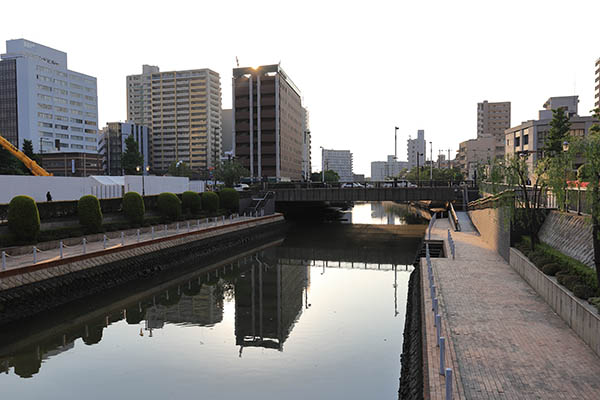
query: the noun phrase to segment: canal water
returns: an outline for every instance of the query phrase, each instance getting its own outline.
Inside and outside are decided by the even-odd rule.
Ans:
[[[397,399],[408,278],[420,239],[413,233],[425,230],[403,205],[373,203],[355,204],[347,217],[348,223],[295,226],[280,240],[245,254],[235,255],[223,262],[140,292],[127,293],[111,304],[92,302],[76,315],[67,310],[59,310],[10,333],[10,340],[0,331],[0,399],[165,399],[186,398],[221,399]]]

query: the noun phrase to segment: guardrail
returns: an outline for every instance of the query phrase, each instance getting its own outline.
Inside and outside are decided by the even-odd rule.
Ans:
[[[453,261],[455,258],[455,253],[456,251],[454,242],[449,228],[448,231],[448,242],[452,257]]]
[[[434,224],[437,219],[437,213],[434,213],[432,218],[430,220],[428,227],[428,240],[431,240],[431,231]],[[429,250],[428,249],[428,244],[427,247],[427,254]]]
[[[446,361],[445,357],[446,345],[446,338],[441,335],[442,316],[439,309],[439,302],[437,288],[435,284],[429,248],[429,244],[426,242],[426,259],[430,292],[430,295],[432,303],[432,309],[434,316],[434,326],[436,329],[436,337],[437,341],[436,346],[439,350],[439,374],[445,377],[445,400],[453,400],[452,379],[452,368],[446,368]],[[447,231],[450,239],[450,230]]]
[[[460,231],[461,229],[454,207],[451,201],[449,204],[449,212],[448,210],[449,215],[448,218],[451,222],[452,228],[453,226],[454,231]]]
[[[467,181],[455,181],[409,180],[397,179],[399,180],[361,182],[358,186],[353,187],[358,188],[362,187],[369,188],[386,188],[423,187],[453,187],[457,188],[462,187],[469,189],[477,189],[476,182],[471,180]],[[258,190],[296,189],[309,188],[341,188],[348,183],[342,182],[265,182],[261,184],[253,184],[251,188]]]

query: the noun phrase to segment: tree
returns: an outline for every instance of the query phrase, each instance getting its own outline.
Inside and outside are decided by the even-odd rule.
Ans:
[[[593,243],[595,268],[598,282],[600,283],[600,190],[599,186],[600,180],[600,125],[596,122],[592,126],[589,130],[588,135],[584,137],[575,137],[569,147],[569,153],[571,153],[571,157],[583,157],[584,163],[581,168],[581,175],[590,180],[587,189],[588,193],[592,191],[591,202],[592,237]],[[600,107],[592,110],[595,121],[600,120]]]
[[[7,150],[0,146],[0,175],[23,175],[25,174],[24,170],[26,170],[25,166],[15,157]]]
[[[125,175],[137,175],[143,173],[144,162],[143,155],[138,151],[139,146],[132,134],[125,139],[126,148],[122,155],[121,162],[122,168]],[[140,171],[137,171],[136,167],[140,167]]]
[[[569,116],[565,113],[563,107],[553,111],[553,117],[550,123],[550,129],[544,143],[543,152],[543,162],[546,167],[546,178],[549,186],[555,195],[558,203],[561,208],[566,208],[566,196],[568,172],[571,167],[572,159],[572,153],[563,150],[563,144],[568,141],[570,128]]]
[[[569,117],[565,112],[563,108],[552,110],[553,117],[550,123],[550,129],[546,138],[545,138],[543,150],[543,157],[552,157],[563,153],[563,144],[567,138],[570,130],[570,124]]]
[[[234,184],[238,183],[242,177],[246,177],[250,175],[250,171],[234,160],[228,160],[223,162],[216,168],[214,175],[216,180],[223,181],[226,187],[233,187]]]
[[[168,174],[172,176],[186,177],[191,178],[192,174],[192,172],[191,168],[187,164],[182,161],[176,161],[178,162],[173,162],[168,168]]]
[[[338,173],[332,170],[326,170],[324,175],[325,181],[330,183],[339,182],[339,177]],[[311,181],[316,182],[320,182],[323,180],[323,176],[322,172],[315,172],[311,174]]]

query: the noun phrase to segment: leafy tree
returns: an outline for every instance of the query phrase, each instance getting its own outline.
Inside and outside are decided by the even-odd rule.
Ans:
[[[575,137],[569,147],[569,153],[571,153],[571,157],[582,157],[585,161],[581,168],[581,175],[587,177],[589,180],[587,191],[592,193],[591,200],[591,210],[592,230],[594,254],[594,260],[598,282],[600,282],[600,190],[599,186],[600,180],[600,126],[596,121],[589,130],[588,135],[584,137]],[[600,120],[600,107],[592,111],[595,120]]]
[[[458,169],[443,169],[433,168],[433,172],[432,176],[434,181],[457,181],[459,182],[464,180],[462,172]],[[430,168],[426,167],[419,167],[420,172],[418,172],[417,167],[413,167],[411,170],[399,175],[398,177],[412,181],[416,181],[420,178],[422,181],[426,177],[429,181],[430,172]]]
[[[563,108],[559,108],[553,111],[552,109],[553,117],[550,123],[550,129],[546,138],[545,138],[543,150],[544,157],[552,157],[563,153],[563,143],[568,137],[570,126],[569,116],[565,112]]]
[[[41,166],[41,155],[37,154],[34,153],[32,141],[30,140],[24,139],[23,144],[23,148],[22,150],[25,155],[34,161],[39,165]],[[31,172],[28,168],[23,165],[24,170],[26,174],[31,174]]]
[[[192,176],[192,171],[190,167],[185,163],[181,161],[176,161],[178,162],[173,162],[168,168],[168,174],[172,176],[186,177],[191,178]]]
[[[504,183],[504,178],[506,174],[506,166],[503,158],[495,157],[492,161],[489,170],[489,180],[492,186],[492,193],[495,194],[499,192],[499,187],[498,189],[499,184]]]
[[[24,175],[26,168],[22,163],[7,150],[0,146],[0,175]]]
[[[228,160],[223,162],[216,168],[214,176],[215,176],[216,180],[223,181],[226,187],[233,187],[233,185],[239,182],[242,177],[250,176],[250,171],[234,160]]]
[[[122,155],[121,162],[122,168],[125,175],[135,175],[142,174],[144,170],[137,171],[136,167],[140,167],[143,168],[144,162],[143,155],[138,151],[139,146],[132,134],[125,139],[126,148]]]
[[[324,175],[325,181],[326,182],[330,183],[339,182],[339,177],[338,173],[332,170],[326,170]],[[320,182],[323,180],[323,176],[322,172],[315,172],[311,174],[311,181],[316,182]]]

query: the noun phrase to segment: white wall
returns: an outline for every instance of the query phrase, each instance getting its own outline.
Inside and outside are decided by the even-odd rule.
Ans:
[[[54,201],[65,200],[78,200],[82,195],[92,194],[100,198],[122,197],[123,192],[135,191],[142,194],[142,176],[133,176],[117,177],[123,179],[124,185],[114,184],[102,184],[97,180],[90,177],[63,177],[51,176],[47,177],[12,175],[0,175],[0,204],[9,203],[12,198],[18,195],[27,195],[39,202],[46,201],[46,194],[49,190]],[[165,192],[181,193],[190,189],[189,179],[182,177],[144,176],[145,195],[159,194]],[[196,190],[195,186],[191,190]]]

